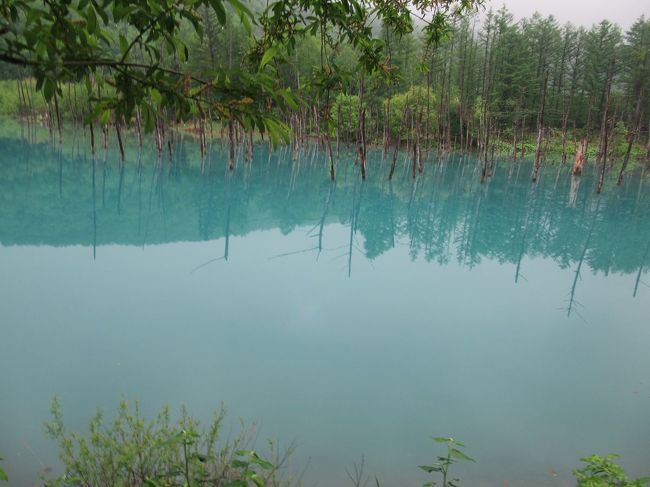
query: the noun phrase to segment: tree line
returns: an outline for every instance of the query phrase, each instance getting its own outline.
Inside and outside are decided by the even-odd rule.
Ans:
[[[497,11],[485,8],[480,1],[420,1],[411,6],[388,0],[370,2],[306,0],[281,0],[264,5],[237,1],[145,2],[137,7],[121,1],[82,0],[71,2],[49,2],[37,9],[33,2],[1,2],[9,23],[0,30],[0,77],[17,79],[19,112],[27,114],[34,105],[33,88],[43,92],[48,123],[60,126],[61,112],[89,126],[94,145],[93,123],[101,127],[105,145],[108,127],[113,125],[121,147],[120,126],[129,125],[153,133],[160,152],[171,147],[165,128],[180,121],[191,121],[203,147],[215,121],[221,125],[221,135],[235,144],[247,144],[252,155],[254,131],[267,135],[276,143],[283,139],[298,147],[315,137],[329,155],[331,177],[341,148],[352,147],[365,178],[368,143],[412,152],[412,174],[422,170],[422,160],[430,150],[480,151],[483,177],[491,175],[494,153],[509,153],[513,159],[533,156],[536,176],[539,164],[550,152],[563,162],[575,154],[574,173],[579,173],[586,158],[595,157],[605,171],[607,160],[623,159],[620,181],[630,160],[650,156],[650,21],[641,16],[626,32],[606,19],[588,28],[559,23],[553,16],[534,15],[516,22],[505,6]],[[61,44],[66,41],[81,51],[82,57]],[[46,31],[55,38],[35,38]]]

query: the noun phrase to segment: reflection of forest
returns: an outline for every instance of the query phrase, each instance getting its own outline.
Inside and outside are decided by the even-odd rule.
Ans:
[[[351,232],[363,235],[364,252],[370,260],[399,243],[408,242],[411,254],[442,263],[454,260],[471,267],[484,257],[517,265],[517,277],[522,256],[552,257],[560,266],[587,265],[594,271],[636,273],[648,266],[650,239],[650,186],[644,177],[629,177],[620,189],[610,183],[599,201],[595,194],[593,173],[587,172],[580,180],[572,181],[567,168],[547,165],[537,186],[530,183],[530,167],[526,164],[501,164],[488,183],[481,185],[473,159],[450,158],[428,164],[422,177],[412,181],[407,170],[397,173],[392,185],[386,181],[387,164],[376,154],[369,161],[369,180],[362,184],[350,156],[342,156],[335,188],[329,183],[325,157],[313,150],[304,153],[293,163],[287,148],[270,154],[265,146],[258,146],[252,164],[240,162],[233,174],[226,174],[224,153],[215,145],[202,173],[197,147],[179,142],[173,164],[166,159],[159,161],[154,151],[132,152],[122,167],[112,152],[107,157],[100,154],[94,164],[84,148],[79,156],[69,148],[62,151],[46,143],[32,145],[17,139],[0,139],[0,242],[4,245],[99,245],[112,243],[134,245],[215,239],[262,229],[279,228],[284,234],[299,226],[309,226],[322,236],[333,221],[350,226]]]

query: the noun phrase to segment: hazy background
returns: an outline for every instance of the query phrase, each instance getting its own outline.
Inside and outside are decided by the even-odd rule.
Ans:
[[[650,18],[650,0],[623,0],[609,1],[601,0],[597,1],[583,0],[540,0],[536,1],[528,0],[488,0],[486,4],[487,8],[499,9],[504,4],[515,16],[516,20],[531,16],[536,10],[545,16],[552,14],[558,19],[560,23],[571,22],[576,25],[582,25],[588,27],[606,18],[626,29],[642,14]]]

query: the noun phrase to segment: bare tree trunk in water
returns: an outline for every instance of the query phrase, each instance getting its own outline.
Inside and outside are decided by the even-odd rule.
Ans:
[[[413,124],[414,130],[414,137],[415,137],[412,148],[413,148],[412,159],[412,177],[415,178],[416,176],[416,171],[418,155],[419,137],[419,132],[417,124],[417,120],[415,117]],[[418,108],[416,104],[416,109],[415,113],[417,113]],[[418,104],[419,106],[419,101]]]
[[[521,127],[521,135],[520,140],[521,138],[520,159],[524,160],[525,155],[525,139],[524,141],[525,133],[525,120],[526,118],[525,113],[522,118]]]
[[[548,79],[548,70],[545,74],[542,95],[541,104],[538,119],[538,133],[534,163],[534,167],[533,172],[532,181],[536,182],[538,177],[539,167],[542,148],[542,144],[544,131],[544,119],[545,103]]]
[[[602,140],[601,144],[602,150],[602,166],[597,187],[597,194],[601,194],[605,173],[606,172],[609,131],[608,116],[611,98],[611,89],[613,73],[613,67],[611,68],[607,88],[606,102],[605,109],[603,116],[603,125],[604,131],[602,134]]]
[[[513,143],[512,145],[513,149],[513,153],[512,157],[513,161],[517,161],[517,137],[518,121],[515,121],[513,128]]]
[[[228,126],[229,152],[229,170],[233,170],[235,166],[235,150],[234,143],[235,145],[234,136],[234,132],[233,121],[229,119]]]
[[[359,145],[358,149],[360,158],[362,180],[366,180],[366,149],[365,126],[365,108],[363,107],[364,95],[364,79],[363,75],[360,81],[359,94]]]
[[[621,185],[623,180],[630,156],[632,147],[635,139],[640,130],[640,119],[641,111],[640,113],[641,102],[643,95],[643,87],[641,87],[638,92],[637,102],[636,104],[634,120],[634,128],[630,127],[628,130],[627,137],[628,144],[621,169],[617,181],[617,185]]]
[[[325,137],[328,150],[330,166],[330,177],[332,182],[336,181],[335,180],[335,176],[334,159],[333,152],[330,139],[329,134],[326,134]]]
[[[342,119],[341,106],[339,102],[337,105],[337,120],[336,141],[336,155],[338,159],[340,156],[340,135]]]
[[[488,150],[490,143],[490,136],[489,123],[486,116],[486,121],[484,130],[485,132],[484,137],[484,141],[481,160],[481,184],[483,184],[487,175]]]
[[[405,107],[397,136],[397,141],[394,149],[388,180],[392,180],[394,174],[398,152],[401,144],[401,136],[405,121],[408,115],[408,104],[406,104]]]
[[[649,120],[648,126],[649,130],[648,131],[648,138],[646,152],[646,160],[650,160],[650,122]]]
[[[418,170],[419,174],[423,172],[422,153],[422,119],[423,111],[422,106],[419,111],[418,117],[417,130],[417,152]]]
[[[575,208],[577,200],[578,190],[580,185],[581,179],[574,174],[571,179],[571,184],[569,201],[569,205],[574,208]]]
[[[362,108],[360,116],[361,117],[360,128],[360,145],[359,149],[360,157],[361,173],[363,181],[366,179],[366,149],[365,126],[365,108]]]
[[[586,154],[587,146],[587,140],[583,139],[580,143],[576,149],[575,160],[572,169],[572,174],[575,176],[581,175],[584,166]]]
[[[89,122],[89,127],[91,142],[91,153],[93,157],[95,154],[95,144],[94,129],[94,125],[92,119],[90,119]],[[92,112],[91,106],[89,101],[88,109],[88,113]]]
[[[487,177],[491,177],[493,176],[494,168],[494,157],[495,147],[493,143],[490,149],[490,156],[488,168]]]
[[[55,113],[56,111],[57,126],[59,137],[59,143],[63,143],[62,128],[61,118],[60,111],[58,101],[58,96],[56,92],[54,93]]]
[[[118,141],[119,148],[121,161],[124,162],[125,160],[125,156],[120,129],[120,125],[119,121],[116,121],[115,125],[116,133]]]
[[[386,112],[384,122],[384,158],[389,150],[390,142],[390,119],[391,103],[391,99],[389,96],[387,103]]]
[[[563,117],[562,128],[562,142],[561,163],[562,165],[566,163],[566,150],[567,130],[569,112],[568,108],[564,113]]]

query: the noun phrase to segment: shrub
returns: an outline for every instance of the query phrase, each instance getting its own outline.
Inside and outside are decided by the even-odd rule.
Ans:
[[[194,418],[183,407],[178,421],[172,421],[169,408],[164,408],[151,420],[143,419],[138,402],[132,407],[125,401],[121,402],[115,419],[109,423],[105,422],[102,413],[98,412],[90,421],[88,434],[84,435],[73,432],[68,432],[64,423],[59,402],[56,398],[51,406],[52,420],[46,424],[46,434],[58,442],[60,458],[64,466],[64,474],[45,484],[54,487],[67,487],[109,485],[115,487],[138,487],[143,485],[151,487],[202,486],[239,487],[277,485],[284,482],[278,474],[279,468],[290,453],[288,449],[282,459],[278,458],[274,463],[263,458],[251,448],[254,430],[242,428],[240,434],[233,440],[221,443],[220,433],[225,415],[223,409],[216,413],[207,428],[202,429],[198,420]]]

